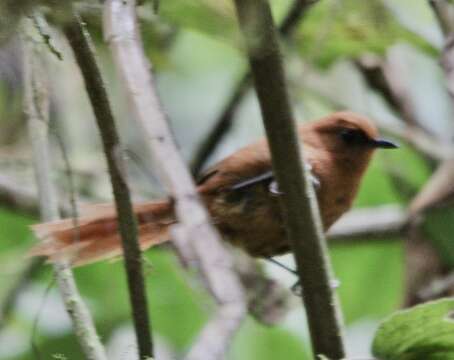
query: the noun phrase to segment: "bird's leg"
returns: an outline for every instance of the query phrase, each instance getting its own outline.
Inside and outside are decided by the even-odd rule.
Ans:
[[[265,259],[272,263],[293,274],[293,275],[298,276],[298,272],[272,258],[267,258]],[[299,296],[303,296],[303,293],[301,285],[299,280],[293,284],[290,289],[294,295]],[[340,285],[340,281],[337,279],[331,279],[330,282],[330,286],[333,290],[334,289],[338,288]]]
[[[283,264],[272,258],[268,258],[265,260],[267,260],[274,264],[291,273],[296,276],[298,276],[298,274],[296,270],[294,270],[287,266]],[[302,296],[302,288],[301,288],[299,280],[293,285],[292,285],[290,289],[293,294],[297,296]]]
[[[297,275],[297,271],[292,269],[289,267],[279,262],[273,258],[267,258],[265,259],[272,263],[291,273],[294,275]]]

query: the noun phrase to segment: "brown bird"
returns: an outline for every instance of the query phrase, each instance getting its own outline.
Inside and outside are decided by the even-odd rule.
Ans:
[[[208,169],[198,182],[198,192],[208,209],[214,222],[225,240],[246,250],[250,255],[258,257],[269,257],[290,252],[290,247],[286,236],[278,198],[280,193],[272,173],[270,153],[266,139],[263,139],[241,149]],[[392,142],[378,139],[378,131],[371,121],[360,115],[350,112],[338,112],[313,122],[305,123],[299,126],[298,133],[304,144],[305,161],[310,167],[316,191],[323,224],[325,231],[346,211],[350,208],[355,197],[362,177],[376,148],[397,148]],[[31,250],[31,255],[46,256],[52,261],[61,258],[68,258],[74,266],[85,264],[102,259],[122,255],[115,210],[112,204],[90,205],[84,210],[75,229],[72,220],[68,219],[33,226],[34,233],[44,241]],[[141,249],[145,249],[169,240],[169,225],[176,223],[172,202],[164,200],[135,205],[134,209],[138,221]]]

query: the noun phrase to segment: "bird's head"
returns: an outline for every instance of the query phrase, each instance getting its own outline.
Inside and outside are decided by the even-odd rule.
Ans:
[[[347,158],[357,159],[363,157],[369,158],[372,153],[377,149],[381,148],[388,149],[397,148],[398,146],[387,140],[379,138],[378,131],[374,124],[368,118],[352,112],[337,112],[319,120],[303,125],[301,131],[303,141],[310,146],[330,152],[333,156]]]

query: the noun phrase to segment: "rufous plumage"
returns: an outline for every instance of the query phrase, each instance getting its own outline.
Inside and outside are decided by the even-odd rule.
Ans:
[[[242,248],[252,256],[269,257],[290,252],[279,202],[279,189],[273,177],[270,153],[266,139],[262,139],[237,151],[208,169],[199,180],[197,190],[224,239],[234,245]],[[326,230],[344,213],[351,207],[366,169],[375,150],[379,148],[396,148],[393,143],[378,138],[378,132],[373,123],[365,117],[351,112],[337,112],[316,121],[300,124],[298,134],[304,145],[304,159],[310,168],[315,187],[323,225]],[[116,214],[113,204],[89,205],[78,220],[78,229],[74,228],[73,221],[69,219],[32,226],[36,236],[43,241],[30,251],[32,255],[48,257],[50,261],[65,257],[75,266],[115,256],[121,255],[121,244],[117,228]],[[176,222],[171,201],[162,200],[135,205],[134,209],[138,222],[141,248],[144,250],[170,240],[169,227]]]

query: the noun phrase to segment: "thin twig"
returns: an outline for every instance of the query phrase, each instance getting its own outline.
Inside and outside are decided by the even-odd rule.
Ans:
[[[24,39],[24,62],[25,110],[28,120],[29,139],[32,145],[36,181],[39,192],[40,215],[43,221],[51,221],[59,218],[59,212],[56,191],[51,178],[51,162],[49,154],[48,141],[49,101],[46,80],[43,74],[43,66],[41,54],[31,41]],[[69,265],[64,261],[57,261],[54,266],[55,274],[66,309],[72,320],[74,329],[79,342],[87,359],[96,360],[107,360],[104,348],[99,339],[92,318],[79,293]],[[27,35],[31,30],[31,26],[28,22],[24,28]]]
[[[247,46],[250,65],[254,80],[272,156],[273,169],[283,193],[282,202],[286,223],[287,232],[292,246],[304,295],[303,298],[309,325],[314,355],[324,355],[331,359],[341,359],[346,357],[341,332],[341,325],[338,301],[330,286],[332,275],[327,249],[314,192],[304,168],[298,139],[286,89],[284,72],[270,8],[267,0],[235,0],[239,21]]]
[[[24,288],[28,285],[35,275],[37,275],[43,264],[43,259],[39,258],[36,258],[29,261],[21,271],[20,275],[15,280],[14,284],[6,291],[6,294],[2,301],[0,309],[0,331],[5,327],[14,309],[15,304],[17,299]]]
[[[197,194],[194,182],[178,150],[164,114],[157,93],[153,76],[150,70],[151,65],[146,58],[139,32],[134,0],[110,0],[105,2],[105,16],[104,29],[105,37],[111,47],[118,69],[122,76],[124,85],[139,127],[145,136],[150,157],[154,157],[161,170],[159,174],[162,182],[172,194],[176,216],[179,221],[171,230],[175,243],[183,253],[190,256],[189,263],[197,264],[204,279],[216,302],[220,305],[215,315],[202,331],[198,339],[187,354],[186,359],[219,359],[224,355],[232,337],[239,327],[246,312],[245,300],[242,287],[234,268],[232,258],[221,244],[219,235],[211,223],[207,212]]]
[[[402,77],[402,72],[400,60],[393,55],[392,51],[389,51],[385,59],[383,59],[375,55],[369,54],[362,56],[354,62],[357,68],[362,74],[367,84],[372,89],[379,92],[392,110],[394,110],[410,128],[416,128],[428,133],[428,130],[422,126],[418,120],[416,112],[406,79]]]
[[[437,18],[439,24],[443,32],[445,40],[440,60],[440,62],[445,73],[447,89],[453,103],[454,103],[454,5],[446,0],[428,0]]]
[[[136,221],[132,208],[131,198],[123,170],[125,168],[123,158],[119,156],[121,147],[112,112],[103,80],[95,58],[93,46],[90,37],[77,14],[73,13],[72,21],[64,27],[64,32],[73,51],[83,77],[87,91],[101,136],[110,176],[114,195],[125,262],[131,307],[140,357],[144,358],[153,356],[153,344],[151,338],[151,328],[149,320],[147,302],[143,272],[141,252],[138,240],[138,233]]]
[[[235,113],[242,100],[249,90],[251,82],[251,73],[248,71],[240,77],[219,116],[214,122],[214,125],[196,151],[191,164],[191,170],[194,175],[198,175],[202,169],[209,157],[220,143],[232,127]],[[282,37],[289,39],[309,8],[320,0],[294,0],[290,7],[279,28],[279,32]]]
[[[429,4],[431,7],[437,19],[444,36],[448,38],[448,35],[454,31],[454,7],[449,1],[445,0],[429,0]]]

